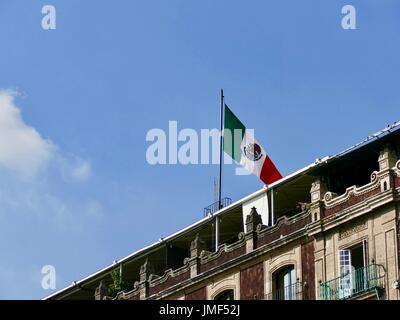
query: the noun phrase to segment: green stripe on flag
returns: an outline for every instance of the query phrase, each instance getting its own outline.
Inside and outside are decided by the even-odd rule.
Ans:
[[[231,156],[235,161],[240,162],[241,158],[241,148],[240,148],[246,128],[243,124],[235,115],[229,108],[226,104],[225,106],[224,113],[224,142],[223,144],[224,148],[224,152]]]

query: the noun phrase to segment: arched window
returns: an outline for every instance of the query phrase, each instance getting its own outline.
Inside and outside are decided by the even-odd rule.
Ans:
[[[234,291],[232,290],[226,290],[222,292],[215,297],[214,300],[234,300]]]
[[[296,300],[297,289],[297,285],[294,266],[290,265],[283,268],[279,270],[274,274],[273,281],[273,300]]]

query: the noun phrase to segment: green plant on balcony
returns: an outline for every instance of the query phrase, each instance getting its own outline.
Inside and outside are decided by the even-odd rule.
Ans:
[[[112,270],[114,271],[111,271],[110,275],[112,279],[112,283],[108,286],[108,292],[109,296],[114,297],[120,292],[122,291],[126,291],[130,289],[130,286],[125,282],[123,280],[120,275],[120,273],[116,270]]]

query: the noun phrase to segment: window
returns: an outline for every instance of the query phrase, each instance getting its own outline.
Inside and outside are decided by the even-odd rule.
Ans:
[[[273,300],[296,300],[296,281],[295,270],[293,265],[291,265],[282,269],[275,274],[274,281],[274,285]]]
[[[339,298],[345,298],[351,296],[354,292],[358,292],[364,287],[366,283],[365,281],[366,277],[365,273],[366,261],[366,243],[364,240],[363,242],[355,246],[345,249],[339,251],[339,269],[340,275],[339,292]]]
[[[234,300],[234,290],[225,290],[214,298],[214,300]]]

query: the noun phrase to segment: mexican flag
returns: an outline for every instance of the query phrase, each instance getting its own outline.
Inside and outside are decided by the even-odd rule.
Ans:
[[[262,147],[255,139],[252,132],[246,128],[243,124],[225,104],[224,113],[224,136],[223,147],[225,152],[246,169],[253,174],[257,176],[266,184],[270,184],[282,178],[282,176],[277,169]]]

